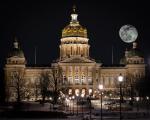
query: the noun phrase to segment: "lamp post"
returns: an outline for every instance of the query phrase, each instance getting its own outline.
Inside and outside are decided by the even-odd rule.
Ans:
[[[89,97],[87,99],[89,103],[90,107],[89,105],[90,113],[90,120],[91,120],[91,95],[89,95]]]
[[[89,97],[87,99],[89,103],[90,107],[89,105],[90,113],[90,120],[91,120],[91,116],[92,110],[91,112],[92,107],[91,109],[92,106],[91,101],[92,90],[90,88],[89,90]]]
[[[72,96],[73,104],[73,116],[74,114],[74,98],[76,97]]]
[[[78,93],[76,99],[77,97],[77,104],[76,102],[77,108],[77,117],[78,115],[78,95],[79,97]]]
[[[149,96],[146,96],[147,106],[147,113],[149,116]]]
[[[82,102],[81,100],[82,106],[82,117],[83,115],[83,99],[84,95],[82,93],[81,96]]]
[[[137,109],[137,114],[139,111],[139,97],[136,97],[136,101]]]
[[[66,105],[65,103],[65,109],[67,113],[68,107],[67,109],[68,105],[68,99],[67,97],[65,101]]]
[[[70,115],[71,113],[71,97],[69,97],[69,101],[70,107],[69,106],[70,110]]]
[[[123,76],[120,74],[118,77],[118,79],[120,87],[120,120],[122,120],[122,112],[121,108],[122,98],[122,88]]]
[[[99,87],[101,99],[100,98],[101,106],[101,120],[102,120],[102,95],[103,85],[101,84],[100,83]]]

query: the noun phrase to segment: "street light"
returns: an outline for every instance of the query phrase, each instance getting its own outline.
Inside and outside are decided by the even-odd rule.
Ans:
[[[146,96],[147,104],[147,113],[149,116],[149,96]]]
[[[100,102],[101,100],[101,120],[102,120],[102,95],[103,85],[101,84],[100,83],[99,87],[101,99]]]
[[[120,120],[122,119],[122,113],[121,109],[122,97],[122,88],[123,76],[121,74],[118,76],[118,80],[120,85]]]
[[[91,105],[91,101],[92,89],[89,89],[89,97],[87,99],[90,105],[89,107],[90,111],[90,120],[91,120],[91,112],[92,114],[91,108],[92,110]]]
[[[136,102],[137,106],[137,114],[139,111],[139,106],[138,101],[139,103],[139,97],[136,97],[136,100],[137,104]]]
[[[76,99],[77,97],[77,104],[76,102],[77,106],[77,117],[78,115],[78,98],[79,94],[78,93]]]
[[[71,97],[69,97],[69,101],[70,107],[69,106],[70,110],[70,115],[71,113]]]
[[[66,113],[68,111],[68,107],[67,109],[68,105],[68,98],[66,98],[65,101],[66,103],[65,107]]]
[[[72,95],[73,105],[73,116],[74,114],[74,101],[75,97],[73,96]]]
[[[83,100],[84,94],[82,92],[81,96],[82,102],[81,100],[82,106],[82,117],[83,115]]]

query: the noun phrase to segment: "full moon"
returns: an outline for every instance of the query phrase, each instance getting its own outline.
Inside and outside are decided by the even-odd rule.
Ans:
[[[137,29],[133,26],[131,25],[125,25],[121,27],[119,31],[119,35],[122,40],[127,43],[129,43],[133,42],[137,39],[138,35]]]

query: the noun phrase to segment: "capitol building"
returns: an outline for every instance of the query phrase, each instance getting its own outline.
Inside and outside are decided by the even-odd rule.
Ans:
[[[57,79],[57,85],[61,93],[70,96],[81,96],[86,97],[90,95],[94,98],[96,98],[99,92],[98,85],[101,84],[104,86],[103,92],[108,95],[111,93],[112,96],[118,95],[119,84],[117,79],[119,75],[123,76],[124,80],[122,84],[124,92],[124,94],[130,94],[131,85],[132,87],[141,78],[145,76],[145,67],[144,58],[141,52],[138,48],[137,42],[134,42],[132,48],[125,50],[123,55],[120,58],[120,64],[118,65],[105,66],[103,63],[97,61],[89,56],[90,51],[90,47],[89,42],[88,33],[86,28],[80,25],[80,23],[77,18],[78,16],[75,9],[73,9],[70,22],[62,31],[62,35],[60,41],[61,41],[59,47],[60,53],[59,58],[52,63],[48,66],[28,66],[24,53],[20,46],[20,44],[17,39],[14,40],[13,47],[9,53],[6,59],[6,63],[4,69],[5,73],[6,95],[6,101],[16,101],[18,93],[19,91],[21,95],[21,92],[25,91],[21,99],[24,100],[34,101],[42,98],[40,93],[41,79],[51,80],[45,84],[49,83],[48,90],[51,91],[55,89],[54,87],[56,87],[55,82]],[[20,87],[22,90],[16,90]],[[19,83],[21,85],[16,87]],[[138,94],[135,90],[134,93]]]

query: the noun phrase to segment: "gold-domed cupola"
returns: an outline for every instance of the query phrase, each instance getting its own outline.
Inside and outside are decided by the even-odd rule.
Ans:
[[[59,47],[60,47],[60,60],[65,59],[69,57],[79,56],[88,58],[89,56],[89,51],[90,45],[88,43],[87,32],[86,28],[82,27],[79,23],[78,18],[77,20],[78,14],[76,12],[75,5],[73,8],[73,11],[71,15],[71,19],[70,24],[63,29],[62,34],[61,43]]]
[[[78,14],[76,12],[76,8],[77,7],[73,6],[73,11],[71,15],[71,19],[70,24],[65,27],[62,31],[62,38],[69,37],[82,37],[87,38],[87,32],[86,28],[80,25],[78,19],[77,20]]]

